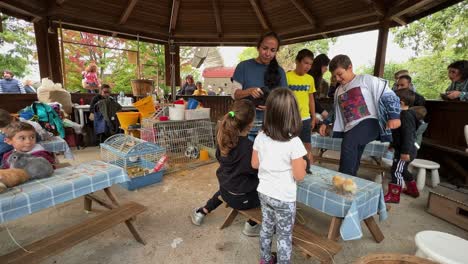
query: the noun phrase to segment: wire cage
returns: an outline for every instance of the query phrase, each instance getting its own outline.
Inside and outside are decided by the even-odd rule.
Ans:
[[[128,135],[121,134],[117,134],[108,138],[104,143],[100,144],[101,159],[106,162],[123,168],[132,180],[142,177],[146,177],[146,185],[156,182],[161,180],[163,169],[157,172],[153,170],[158,162],[166,153],[165,148],[153,143],[142,140]]]
[[[160,122],[154,119],[148,118],[143,120],[141,132],[141,139],[150,142],[158,144],[166,149],[170,164],[168,171],[173,171],[195,167],[208,163],[211,161],[198,161],[199,155],[201,149],[213,150],[215,146],[213,134],[212,123],[209,119],[188,120],[180,121],[168,121]]]

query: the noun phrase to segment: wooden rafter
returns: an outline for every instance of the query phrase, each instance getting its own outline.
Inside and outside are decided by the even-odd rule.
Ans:
[[[417,10],[422,7],[427,5],[431,2],[433,2],[433,0],[410,0],[412,1],[407,1],[400,5],[396,4],[388,11],[387,16],[392,19],[396,17],[400,17],[406,14],[414,11]]]
[[[249,0],[255,12],[258,19],[261,24],[263,29],[266,30],[270,30],[271,27],[270,27],[268,22],[261,9],[259,4],[258,0]]]
[[[374,12],[380,16],[385,16],[386,12],[386,8],[380,3],[374,0],[362,0],[362,2],[364,2],[372,8]]]
[[[302,0],[290,0],[293,5],[298,9],[307,20],[312,27],[316,27],[317,21],[314,17],[310,11],[304,4]]]
[[[138,1],[139,0],[129,0],[128,4],[126,8],[122,14],[119,20],[119,24],[125,24],[128,19],[128,18],[133,10],[135,6]]]
[[[37,12],[32,11],[34,10],[29,10],[29,9],[18,4],[14,4],[14,5],[7,3],[4,1],[0,1],[0,8],[3,8],[16,13],[27,16],[32,17],[32,21],[37,22],[42,19],[43,15],[44,17],[43,13],[42,15]]]
[[[63,5],[66,0],[56,0],[56,4],[60,6]]]
[[[180,6],[180,0],[173,0],[173,4],[172,5],[170,22],[169,33],[171,33],[171,34],[175,31],[177,20],[178,15]]]
[[[218,37],[222,37],[223,33],[223,29],[222,28],[220,12],[218,2],[220,0],[212,0],[212,4],[214,12]]]

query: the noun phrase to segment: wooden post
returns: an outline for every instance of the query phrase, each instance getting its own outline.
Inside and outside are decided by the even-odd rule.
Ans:
[[[176,90],[176,86],[180,86],[180,47],[174,44],[171,48],[170,43],[164,45],[165,49],[165,67],[166,85],[171,86],[172,100],[175,100]]]
[[[34,28],[37,50],[38,56],[39,70],[41,79],[46,78],[51,76],[50,69],[50,64],[48,55],[47,42],[47,36],[48,24],[47,19],[42,19],[34,23]]]
[[[51,27],[53,33],[48,32],[48,49],[51,68],[51,74],[52,74],[51,78],[54,83],[62,83],[63,79],[62,77],[61,64],[60,53],[58,33],[57,27],[54,25],[49,26]]]
[[[389,29],[389,21],[385,20],[384,20],[379,31],[375,62],[374,71],[374,76],[381,77],[383,77],[384,73],[385,60],[386,54],[387,45]]]
[[[40,75],[41,78],[49,78],[53,81],[57,83],[62,83],[62,76],[60,54],[57,28],[54,26],[49,24],[49,20],[44,18],[34,23],[35,34],[38,56]],[[47,32],[51,26],[52,33]]]

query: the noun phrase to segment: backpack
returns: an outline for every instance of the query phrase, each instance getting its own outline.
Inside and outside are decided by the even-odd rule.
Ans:
[[[37,116],[40,123],[47,128],[47,124],[49,124],[52,128],[52,129],[56,130],[60,137],[63,138],[65,137],[65,132],[62,119],[61,119],[57,113],[52,107],[47,104],[38,102],[34,102],[30,107],[31,109]]]

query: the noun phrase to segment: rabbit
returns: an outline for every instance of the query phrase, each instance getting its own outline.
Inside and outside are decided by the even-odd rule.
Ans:
[[[1,193],[5,191],[9,188],[19,185],[29,180],[29,175],[27,175],[26,171],[22,169],[12,168],[8,169],[0,169],[0,193]]]
[[[45,158],[41,157],[37,157],[27,153],[18,152],[14,151],[8,158],[8,163],[10,164],[10,168],[17,168],[24,169],[31,179],[39,179],[48,177],[52,175],[54,171],[53,166]]]

